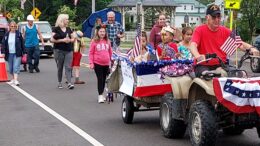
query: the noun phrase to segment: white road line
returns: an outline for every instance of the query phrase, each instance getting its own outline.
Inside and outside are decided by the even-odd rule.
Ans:
[[[26,97],[42,108],[50,114],[52,115],[66,125],[85,139],[93,145],[96,146],[105,146],[99,142],[91,136],[84,131],[82,130],[74,124],[50,108],[40,101],[35,98],[25,91],[18,87],[9,83],[6,84],[8,84],[18,91]]]

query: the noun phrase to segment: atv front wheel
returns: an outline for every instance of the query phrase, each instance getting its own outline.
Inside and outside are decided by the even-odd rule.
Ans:
[[[252,59],[251,57],[250,64],[252,72],[257,73],[259,73],[260,71],[260,58],[253,57]]]
[[[172,110],[176,109],[173,107],[172,106],[172,96],[174,96],[170,93],[167,93],[162,99],[160,109],[160,125],[164,136],[168,138],[182,138],[184,135],[187,127],[183,120],[178,120],[174,119],[172,114],[173,114]]]
[[[196,101],[192,104],[189,115],[189,133],[190,139],[192,146],[213,146],[215,145],[218,131],[216,121],[216,114],[215,114],[213,106],[207,101],[201,100],[197,100],[199,101]]]

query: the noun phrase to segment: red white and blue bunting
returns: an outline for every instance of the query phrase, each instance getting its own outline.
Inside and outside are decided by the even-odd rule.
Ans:
[[[250,78],[246,79],[238,78],[214,78],[213,81],[214,91],[218,101],[224,106],[231,111],[235,113],[249,113],[254,112],[256,111],[260,116],[260,87],[259,85],[260,81],[260,77],[255,77],[257,78]]]

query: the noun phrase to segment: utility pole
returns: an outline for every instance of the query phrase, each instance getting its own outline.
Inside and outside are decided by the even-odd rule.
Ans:
[[[35,7],[35,0],[33,0],[33,10]]]
[[[92,13],[96,12],[95,11],[95,0],[92,0]]]

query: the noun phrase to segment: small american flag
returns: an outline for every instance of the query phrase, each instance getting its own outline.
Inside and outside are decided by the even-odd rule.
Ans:
[[[225,42],[221,47],[221,48],[223,51],[224,52],[228,55],[230,56],[235,52],[237,48],[241,46],[242,42],[241,38],[239,38],[241,37],[236,35],[236,30],[234,29],[231,33],[230,35]]]
[[[139,24],[137,24],[137,33],[134,44],[134,48],[132,54],[133,57],[137,57],[140,53],[141,47],[140,39],[141,41],[141,25]]]

